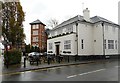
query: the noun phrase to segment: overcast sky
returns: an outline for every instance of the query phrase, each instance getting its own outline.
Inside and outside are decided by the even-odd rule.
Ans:
[[[30,31],[30,27],[29,23],[34,21],[38,19],[43,22],[43,23],[47,25],[48,24],[48,20],[51,20],[49,19],[54,18],[58,20],[59,22],[60,23],[71,17],[73,17],[77,15],[83,15],[83,9],[88,8],[90,11],[90,16],[92,17],[97,15],[98,16],[104,17],[105,18],[109,20],[115,22],[113,23],[118,23],[118,3],[120,0],[20,0],[22,6],[26,16],[25,17],[24,28],[26,36],[26,43],[29,44],[30,42],[30,36],[31,38],[30,33],[31,33]],[[83,4],[84,2],[84,6]]]

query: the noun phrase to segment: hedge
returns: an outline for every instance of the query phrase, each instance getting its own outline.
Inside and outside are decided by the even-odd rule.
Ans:
[[[6,52],[5,50],[4,57],[4,63],[5,65],[8,57],[8,63],[9,65],[16,64],[20,64],[21,62],[22,52],[21,51],[16,49],[13,49],[11,50],[6,53]],[[6,54],[7,54],[7,55],[6,56]]]

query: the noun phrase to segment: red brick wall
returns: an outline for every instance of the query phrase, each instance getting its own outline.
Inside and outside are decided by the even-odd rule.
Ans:
[[[47,50],[47,34],[45,34],[45,26],[43,24],[39,24],[39,29],[32,29],[32,24],[31,27],[31,45],[35,44],[36,43],[40,44],[39,45],[40,50]],[[32,35],[33,30],[38,30],[38,35],[37,35],[39,42],[34,42],[32,41],[34,36],[35,37],[37,36]],[[42,47],[43,45],[43,49]]]

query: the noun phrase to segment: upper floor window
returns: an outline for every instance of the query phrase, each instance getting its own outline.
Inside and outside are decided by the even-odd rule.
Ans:
[[[65,41],[64,42],[64,49],[71,49],[71,40],[67,40]]]
[[[37,23],[36,25],[32,25],[32,29],[39,29],[39,25]]]
[[[108,49],[114,49],[114,40],[108,40]]]
[[[36,31],[33,31],[33,35],[38,35],[38,30],[34,30]]]
[[[33,37],[33,42],[38,42],[38,37]]]

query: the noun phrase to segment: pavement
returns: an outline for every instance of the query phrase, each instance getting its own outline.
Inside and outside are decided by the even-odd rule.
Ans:
[[[8,69],[6,67],[4,64],[4,62],[2,62],[2,74],[5,75],[3,74],[8,74],[18,72],[23,72],[33,70],[41,69],[45,69],[50,68],[64,66],[75,65],[84,64],[93,63],[96,61],[75,61],[77,62],[73,61],[69,62],[65,62],[57,63],[59,62],[53,63],[52,63],[48,65],[48,63],[43,63],[36,65],[36,63],[32,65],[31,66],[28,60],[26,60],[26,67],[24,67],[24,62],[23,57],[21,63],[22,64],[17,65],[19,64],[15,65],[10,65]]]

